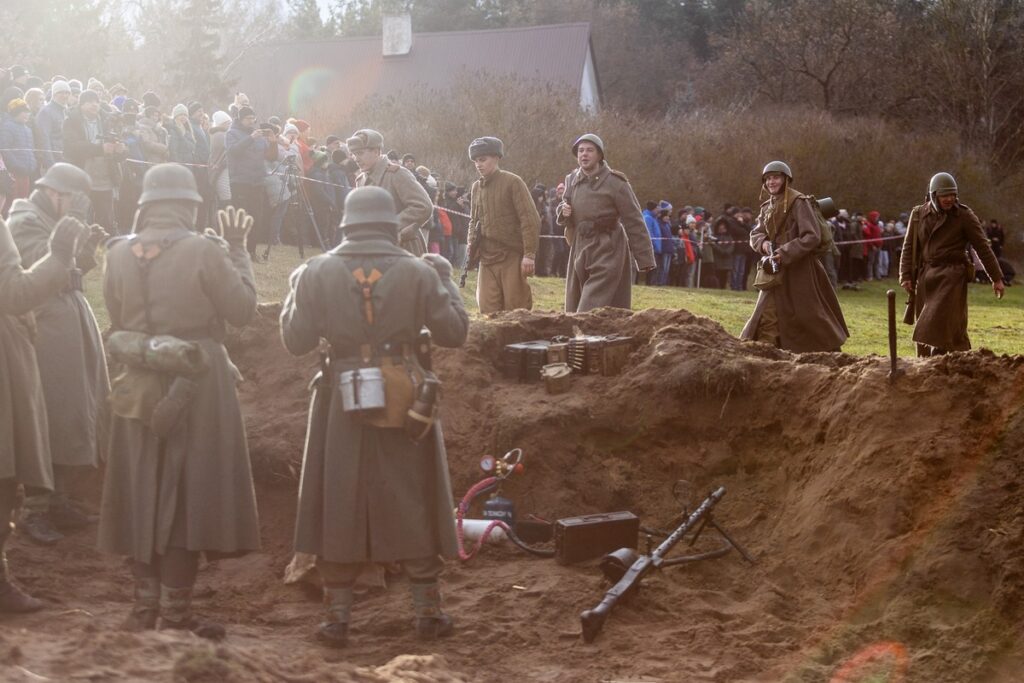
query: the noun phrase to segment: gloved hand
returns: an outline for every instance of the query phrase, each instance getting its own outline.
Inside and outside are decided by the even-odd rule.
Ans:
[[[221,237],[231,246],[240,246],[245,248],[248,235],[253,226],[254,220],[244,209],[230,206],[217,212],[217,219]]]
[[[94,224],[88,227],[89,233],[79,240],[79,246],[76,258],[76,264],[83,272],[88,272],[96,266],[96,252],[99,244],[109,238],[109,234],[98,224]]]
[[[452,273],[452,266],[450,262],[441,255],[432,253],[425,253],[421,258],[434,268],[443,281],[450,280]]]
[[[67,210],[67,214],[77,219],[83,223],[87,220],[89,212],[91,208],[91,199],[86,193],[80,192],[73,192],[71,196],[70,202]]]
[[[53,232],[50,237],[50,253],[64,263],[70,264],[76,252],[76,244],[79,239],[87,230],[86,226],[77,219],[70,216],[65,216],[58,221]]]

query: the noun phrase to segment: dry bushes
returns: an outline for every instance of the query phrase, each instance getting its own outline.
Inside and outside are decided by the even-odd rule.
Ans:
[[[799,189],[820,196],[832,195],[841,207],[866,211],[876,209],[889,218],[923,201],[929,177],[938,170],[952,171],[961,182],[963,199],[984,219],[995,217],[1011,226],[1018,222],[1023,208],[1017,192],[1024,176],[1010,178],[997,187],[981,158],[960,148],[954,131],[912,132],[877,117],[839,117],[811,108],[782,108],[754,111],[702,111],[664,118],[644,119],[607,109],[596,116],[580,112],[574,98],[543,84],[519,78],[494,78],[466,74],[450,92],[418,91],[363,104],[342,121],[319,115],[316,129],[348,132],[368,125],[384,132],[387,147],[414,153],[421,162],[457,183],[471,182],[476,174],[465,154],[469,142],[479,135],[496,135],[507,143],[504,167],[523,176],[527,182],[555,183],[575,166],[569,148],[574,137],[587,130],[598,133],[605,140],[610,164],[628,174],[641,201],[666,198],[676,204],[699,204],[717,211],[725,202],[757,205],[760,170],[768,160],[780,158],[791,163]]]

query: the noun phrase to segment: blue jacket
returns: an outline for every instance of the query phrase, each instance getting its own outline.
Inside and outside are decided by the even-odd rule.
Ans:
[[[44,171],[55,163],[63,161],[63,124],[67,114],[66,108],[52,100],[41,109],[36,118],[36,131],[38,135],[37,143],[38,149],[43,150],[39,154],[39,160]]]
[[[205,164],[209,163],[211,150],[210,142],[208,133],[198,124],[190,119],[190,124],[194,138],[196,142],[195,155],[197,163]]]
[[[28,125],[19,123],[9,116],[5,115],[3,121],[0,125],[0,149],[17,151],[3,151],[2,155],[5,165],[11,173],[21,177],[30,177],[39,168],[34,151],[34,137],[31,129]]]
[[[669,220],[659,220],[660,235],[663,239],[661,241],[662,249],[662,253],[670,254],[674,254],[675,248],[675,243],[673,237],[671,223]]]
[[[647,230],[650,236],[655,255],[662,253],[661,229],[658,221],[650,210],[646,209],[642,212]]]
[[[339,211],[343,208],[345,199],[351,190],[348,177],[343,167],[332,162],[327,165],[327,180],[334,185],[331,189],[335,192],[335,205]]]
[[[255,185],[262,185],[266,172],[265,161],[268,144],[267,138],[262,137],[252,138],[252,130],[242,127],[239,121],[235,119],[225,136],[225,144],[229,176],[232,184]]]

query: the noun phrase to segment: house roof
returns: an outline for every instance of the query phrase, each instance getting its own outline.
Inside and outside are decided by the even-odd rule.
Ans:
[[[590,26],[587,22],[569,24],[501,29],[413,34],[411,51],[407,55],[383,57],[381,36],[275,43],[256,48],[237,68],[238,89],[247,93],[260,114],[281,113],[309,117],[325,93],[332,93],[332,109],[336,115],[338,107],[349,110],[371,95],[389,96],[416,88],[447,90],[459,77],[480,72],[540,79],[553,84],[569,86],[579,92],[590,45]]]

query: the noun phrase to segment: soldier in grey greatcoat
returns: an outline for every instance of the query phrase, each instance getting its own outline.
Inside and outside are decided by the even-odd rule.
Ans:
[[[225,209],[218,214],[222,238],[194,233],[201,200],[192,172],[179,164],[161,164],[150,169],[144,178],[135,235],[114,239],[108,246],[103,293],[113,329],[108,345],[114,354],[116,333],[134,333],[146,340],[146,350],[155,352],[167,345],[191,345],[204,361],[189,377],[155,369],[151,357],[125,361],[112,382],[112,427],[99,530],[99,549],[131,558],[135,583],[135,605],[124,627],[137,630],[155,627],[159,615],[161,628],[187,629],[207,638],[223,637],[224,627],[199,621],[191,613],[191,597],[201,552],[209,557],[236,556],[259,548],[259,528],[251,467],[236,386],[241,377],[222,344],[226,324],[245,325],[256,312],[256,291],[245,241],[253,221],[242,210]],[[174,420],[165,421],[167,402],[173,409]],[[179,387],[188,387],[188,393],[176,393]]]
[[[33,312],[37,329],[35,344],[50,430],[49,438],[54,474],[55,492],[49,496],[30,497],[26,504],[25,528],[31,540],[48,545],[62,538],[61,532],[81,528],[89,523],[88,518],[69,498],[68,491],[76,477],[85,470],[97,467],[102,459],[108,421],[109,380],[102,338],[92,310],[82,291],[81,277],[96,265],[96,248],[106,232],[99,226],[93,226],[88,236],[81,240],[73,271],[64,287],[38,306]],[[22,257],[22,267],[28,267],[48,253],[50,238],[58,221],[67,214],[83,220],[89,205],[90,180],[86,171],[66,163],[57,163],[50,167],[29,198],[14,201],[9,221],[11,234]]]
[[[391,195],[398,213],[399,229],[399,245],[417,257],[425,253],[433,207],[431,198],[412,172],[382,155],[383,137],[379,132],[369,129],[360,129],[347,139],[346,144],[352,157],[358,165],[360,172],[356,179],[356,187],[377,186],[386,189]]]
[[[4,222],[0,218],[0,394],[5,400],[0,401],[0,612],[30,612],[43,608],[42,602],[26,594],[13,584],[8,567],[5,548],[14,527],[12,519],[16,504],[18,484],[23,485],[27,493],[50,491],[54,487],[50,460],[46,411],[32,339],[32,310],[66,286],[74,258],[77,238],[87,230],[76,218],[66,217],[58,221],[51,235],[46,253],[26,270],[21,265],[22,259]]]
[[[418,636],[429,640],[452,631],[451,619],[441,611],[438,578],[443,567],[441,556],[453,557],[457,552],[452,497],[441,426],[437,421],[420,441],[409,436],[405,429],[371,424],[362,412],[346,411],[342,396],[343,374],[354,369],[397,365],[413,373],[423,369],[410,350],[425,325],[440,346],[457,347],[465,342],[469,319],[451,276],[451,265],[442,257],[430,253],[418,259],[398,245],[398,222],[390,194],[379,188],[358,188],[347,196],[342,227],[345,239],[338,248],[310,260],[291,275],[291,290],[280,317],[284,344],[293,355],[308,353],[324,338],[331,346],[329,370],[318,378],[313,400],[301,479],[294,550],[315,555],[324,586],[327,619],[317,637],[336,648],[346,644],[355,580],[368,563],[400,563],[410,578]],[[396,395],[388,393],[389,411]]]

